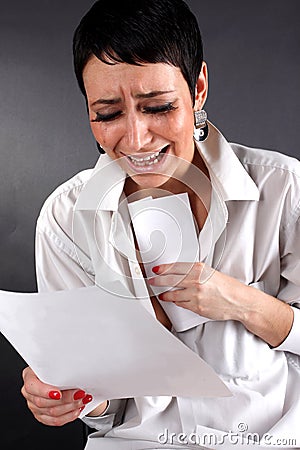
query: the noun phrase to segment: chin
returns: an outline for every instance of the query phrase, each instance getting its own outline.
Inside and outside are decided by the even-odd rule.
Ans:
[[[166,184],[170,178],[169,176],[158,174],[151,174],[150,173],[146,174],[132,175],[131,178],[137,186],[137,190],[144,189],[157,188],[162,186]]]

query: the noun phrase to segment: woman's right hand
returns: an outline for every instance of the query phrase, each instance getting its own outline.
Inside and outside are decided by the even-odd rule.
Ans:
[[[23,370],[23,375],[24,384],[21,390],[22,395],[25,397],[28,407],[36,419],[43,424],[53,426],[61,426],[78,418],[79,414],[83,410],[84,406],[92,400],[92,396],[79,389],[60,390],[53,386],[41,382],[29,366]]]

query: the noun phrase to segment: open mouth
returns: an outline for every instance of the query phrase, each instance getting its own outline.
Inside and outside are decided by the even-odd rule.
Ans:
[[[147,167],[152,166],[160,162],[163,158],[169,147],[169,145],[168,145],[164,147],[159,151],[158,152],[145,154],[146,156],[142,157],[136,156],[138,155],[132,156],[127,155],[127,157],[132,165],[139,168],[142,167]]]

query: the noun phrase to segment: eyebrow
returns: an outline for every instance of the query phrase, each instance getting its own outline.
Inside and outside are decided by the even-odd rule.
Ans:
[[[170,91],[153,91],[148,93],[138,94],[134,97],[139,98],[152,98],[161,95],[176,92],[172,90]]]
[[[153,91],[146,93],[135,94],[135,98],[139,99],[143,98],[141,99],[153,98],[161,95],[176,92],[172,90],[170,91]],[[101,104],[108,105],[112,105],[117,104],[121,102],[121,98],[107,99],[104,98],[100,98],[91,104],[91,106],[95,106]]]

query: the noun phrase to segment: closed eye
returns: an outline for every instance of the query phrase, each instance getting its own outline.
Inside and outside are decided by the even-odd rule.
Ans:
[[[168,102],[168,103],[162,105],[156,106],[152,106],[144,107],[142,108],[142,112],[146,114],[164,114],[177,109],[172,102]],[[90,121],[93,122],[107,122],[112,121],[118,118],[122,113],[122,111],[118,111],[108,114],[101,114],[98,112],[96,112],[96,118]]]
[[[96,118],[90,121],[93,122],[107,122],[112,121],[121,115],[122,112],[121,111],[117,111],[109,114],[101,114],[98,112],[96,112]]]
[[[155,114],[166,113],[177,109],[172,102],[168,102],[168,103],[162,105],[150,107],[145,107],[141,110],[145,113],[148,114]]]

